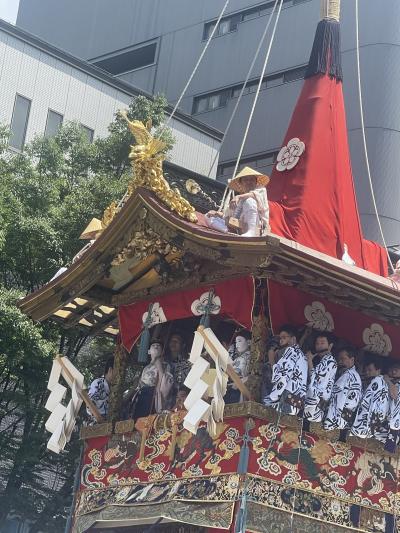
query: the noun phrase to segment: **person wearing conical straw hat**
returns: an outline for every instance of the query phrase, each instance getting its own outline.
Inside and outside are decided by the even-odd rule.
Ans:
[[[239,219],[241,226],[245,230],[241,235],[245,237],[257,237],[265,234],[270,230],[269,221],[269,208],[266,187],[270,180],[268,176],[260,173],[249,167],[244,167],[236,176],[229,181],[228,187],[238,194],[231,199],[229,206],[230,216]]]

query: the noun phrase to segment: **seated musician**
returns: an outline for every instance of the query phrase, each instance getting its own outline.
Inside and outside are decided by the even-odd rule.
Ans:
[[[152,340],[148,353],[152,361],[143,369],[138,387],[132,398],[128,411],[129,416],[134,419],[147,416],[151,414],[158,413],[172,408],[173,397],[172,392],[174,385],[174,380],[171,365],[164,360],[163,353],[163,343],[159,340]]]
[[[331,333],[325,332],[318,334],[315,340],[315,353],[307,352],[310,378],[305,401],[304,416],[307,420],[315,422],[321,422],[324,416],[329,401],[331,396],[337,369],[336,357],[331,353],[333,346]],[[319,357],[319,361],[314,367],[314,361]]]
[[[225,213],[210,211],[206,216],[209,225],[215,229],[227,232],[234,220],[237,223],[240,235],[247,237],[255,237],[264,235],[270,230],[269,221],[269,209],[266,186],[269,182],[269,177],[254,170],[249,167],[245,167],[242,171],[229,182],[228,187],[237,193],[232,199]],[[222,221],[217,221],[217,224],[213,225],[213,217],[225,218],[225,225],[221,228]]]
[[[269,395],[265,397],[264,404],[273,407],[283,414],[296,414],[302,408],[306,393],[307,377],[307,360],[297,341],[297,331],[292,325],[285,325],[280,328],[279,334],[280,342],[280,348],[284,348],[284,352],[278,361],[274,364],[272,374],[272,389]],[[275,351],[279,350],[276,346]]]
[[[328,430],[338,429],[343,430],[350,428],[354,415],[360,401],[362,390],[362,385],[361,378],[355,367],[356,355],[354,349],[350,346],[339,349],[338,356],[338,364],[340,376],[334,384],[326,415],[323,424],[324,428]]]
[[[361,402],[358,408],[354,422],[351,429],[351,434],[360,438],[374,438],[385,443],[388,433],[389,395],[389,389],[387,381],[382,374],[382,361],[380,357],[376,357],[365,365],[365,374],[369,382],[362,396]]]
[[[236,334],[235,339],[234,350],[230,354],[233,360],[233,368],[243,382],[246,382],[248,377],[249,372],[250,356],[251,334],[248,330],[241,330]],[[229,380],[227,392],[224,399],[226,403],[237,403],[244,400],[241,397],[241,392],[233,382]]]

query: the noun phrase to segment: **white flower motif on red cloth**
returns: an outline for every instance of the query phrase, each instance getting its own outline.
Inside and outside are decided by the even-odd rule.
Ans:
[[[307,326],[317,329],[321,331],[334,331],[334,321],[331,313],[326,310],[324,305],[321,302],[315,301],[310,305],[305,306],[304,311],[305,318],[308,319]]]
[[[392,345],[390,337],[385,333],[383,327],[379,324],[373,323],[370,327],[365,329],[362,337],[365,344],[364,348],[375,353],[382,355],[388,355],[392,350]]]
[[[197,316],[200,316],[204,314],[209,303],[209,292],[207,291],[201,295],[198,299],[192,302],[191,309],[192,313]],[[221,300],[219,296],[213,295],[211,300],[210,305],[209,313],[214,314],[219,314],[221,307]]]
[[[157,302],[152,305],[151,312],[151,320],[147,327],[151,327],[154,325],[166,322],[167,320],[166,316],[163,309],[158,302]],[[146,324],[145,323],[148,318],[148,311],[143,314],[142,319],[143,324]]]
[[[305,144],[297,138],[292,138],[287,144],[287,145],[282,147],[277,157],[277,162],[276,169],[281,172],[292,169],[296,166],[299,161],[300,157],[305,150]]]

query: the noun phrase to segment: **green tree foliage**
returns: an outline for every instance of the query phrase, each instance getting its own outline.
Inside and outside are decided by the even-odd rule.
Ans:
[[[130,176],[129,147],[134,141],[122,117],[116,116],[109,128],[109,136],[90,143],[79,125],[72,123],[66,124],[54,138],[37,138],[20,154],[8,150],[8,128],[0,127],[0,527],[10,512],[32,523],[32,531],[55,531],[61,531],[71,503],[73,479],[80,447],[77,437],[60,457],[46,451],[48,436],[44,427],[47,416],[44,406],[47,397],[46,384],[54,355],[59,351],[79,361],[78,365],[89,381],[98,372],[112,349],[109,341],[102,339],[93,342],[77,330],[65,332],[50,322],[38,326],[21,313],[16,305],[18,299],[47,282],[61,266],[67,266],[84,243],[79,240],[79,235],[92,217],[100,217],[111,201],[123,197]],[[152,122],[156,130],[162,128],[166,100],[160,96],[152,100],[139,96],[132,101],[128,111],[128,118]],[[174,143],[169,129],[161,133],[169,148]]]

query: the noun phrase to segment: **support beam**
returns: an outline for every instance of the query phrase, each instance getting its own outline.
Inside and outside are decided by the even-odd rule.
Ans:
[[[122,403],[125,380],[127,361],[127,352],[121,344],[117,344],[114,354],[114,359],[113,380],[110,393],[110,399],[108,417],[108,421],[115,422],[121,418]]]
[[[255,302],[253,313],[253,318],[252,337],[250,351],[251,352],[248,379],[246,384],[250,391],[253,399],[257,402],[261,400],[262,370],[265,359],[269,327],[269,319],[266,315],[265,309],[265,305],[268,300],[267,295],[267,283],[266,279],[255,278],[256,289]]]

